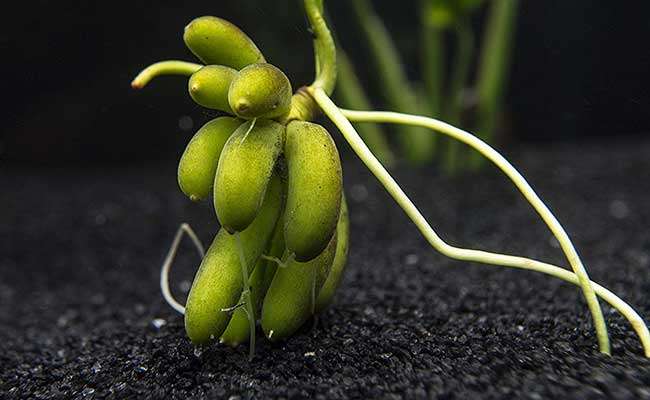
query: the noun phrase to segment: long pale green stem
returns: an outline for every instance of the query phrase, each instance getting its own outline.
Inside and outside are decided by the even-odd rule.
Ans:
[[[593,318],[598,337],[601,352],[609,354],[610,348],[607,330],[602,311],[592,287],[586,270],[567,233],[556,218],[520,173],[498,152],[481,140],[467,132],[445,123],[431,118],[394,113],[386,113],[376,112],[356,114],[352,112],[346,117],[358,120],[365,120],[373,115],[371,120],[397,123],[401,123],[426,127],[445,134],[470,146],[496,165],[512,181],[550,229],[562,248],[574,272],[579,279],[582,290]]]
[[[137,89],[142,89],[155,77],[163,75],[177,75],[188,76],[199,70],[204,65],[176,60],[169,60],[167,61],[163,61],[152,64],[147,67],[138,74],[131,83],[132,88]]]
[[[352,148],[403,209],[433,246],[448,251],[442,254],[450,254],[461,256],[444,247],[444,243],[433,230],[419,211],[363,142],[348,120],[399,123],[422,126],[444,133],[471,146],[492,161],[511,179],[547,224],[563,249],[578,279],[593,318],[601,352],[610,354],[610,344],[602,311],[586,271],[568,236],[557,220],[518,171],[501,155],[481,140],[466,132],[447,124],[430,118],[387,112],[365,112],[340,110],[323,91],[316,88],[309,88],[310,92],[317,103],[342,132]]]
[[[315,35],[314,44],[316,63],[316,76],[312,86],[322,88],[328,95],[332,93],[336,83],[337,75],[336,50],[332,36],[323,17],[323,0],[305,0],[304,3],[308,19]]]
[[[510,55],[513,42],[517,11],[519,0],[496,0],[492,2],[490,13],[486,26],[477,80],[477,121],[474,130],[482,139],[489,143],[494,143],[494,131],[496,127],[497,115],[501,110],[510,64]],[[469,161],[470,167],[475,169],[481,165],[483,158],[475,153],[471,153]]]
[[[350,61],[346,54],[339,47],[337,56],[338,68],[338,80],[335,93],[336,97],[346,107],[361,109],[371,109],[372,107],[365,93]],[[394,163],[394,156],[383,132],[377,124],[367,123],[361,123],[356,126],[363,139],[377,156],[383,164],[389,167]]]
[[[386,102],[390,107],[404,112],[421,110],[422,108],[405,72],[397,49],[383,23],[372,7],[371,3],[366,0],[354,0],[349,3],[354,9],[359,25],[362,29],[381,82],[381,86],[384,92]],[[409,161],[414,164],[421,165],[431,161],[434,157],[435,145],[435,138],[422,129],[411,127],[401,127],[399,139],[403,149]]]

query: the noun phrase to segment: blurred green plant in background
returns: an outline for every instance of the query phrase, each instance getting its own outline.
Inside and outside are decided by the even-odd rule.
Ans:
[[[410,82],[402,60],[390,34],[369,0],[355,0],[348,3],[352,10],[368,45],[368,52],[383,90],[382,106],[395,111],[428,115],[471,130],[488,143],[494,143],[500,114],[503,110],[503,99],[509,73],[509,64],[519,0],[419,0],[421,82]],[[435,159],[447,174],[454,175],[466,170],[479,169],[484,162],[477,155],[463,150],[459,143],[448,139],[438,140],[420,127],[406,126],[397,128],[402,157],[412,166],[430,165]],[[346,107],[370,110],[372,103],[362,88],[354,69],[353,61],[339,47],[339,83],[336,94],[340,103]],[[362,137],[385,164],[391,166],[398,157],[393,153],[384,132],[375,124],[366,123],[357,125]],[[472,19],[484,6],[489,8],[483,34],[477,37],[472,25]],[[480,39],[479,57],[475,54]]]

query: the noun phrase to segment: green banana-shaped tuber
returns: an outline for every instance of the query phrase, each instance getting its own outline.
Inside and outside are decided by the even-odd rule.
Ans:
[[[267,63],[250,64],[236,74],[230,86],[228,96],[230,107],[237,116],[244,119],[265,118],[273,119],[287,115],[290,111],[292,94],[292,89],[289,79],[279,68]]]
[[[287,201],[285,215],[285,241],[287,249],[294,253],[296,260],[303,262],[312,259],[322,252],[327,245],[336,228],[340,209],[342,190],[342,171],[339,155],[334,142],[327,130],[318,124],[293,120],[287,125],[285,151],[288,173]]]
[[[325,281],[317,297],[315,308],[317,314],[324,310],[328,306],[332,303],[336,291],[340,285],[343,277],[347,260],[349,245],[349,219],[347,205],[344,195],[341,204],[341,209],[336,233],[337,237],[337,244],[335,256],[332,265]]]
[[[290,336],[300,328],[310,317],[314,308],[313,289],[316,295],[325,281],[335,256],[337,239],[334,234],[322,253],[310,261],[302,263],[294,260],[282,268],[278,268],[264,299],[261,316],[262,328],[266,337],[272,341],[282,340]]]
[[[241,30],[233,24],[223,19],[211,16],[204,16],[192,20],[185,28],[183,38],[186,45],[200,60],[207,64],[227,66],[238,70],[250,64],[255,63],[265,62],[264,57],[253,41]]]
[[[191,341],[196,344],[206,344],[214,341],[221,336],[231,318],[231,313],[221,311],[235,306],[242,293],[243,287],[241,265],[238,250],[238,245],[236,237],[221,229],[216,236],[205,256],[194,279],[188,298],[185,313],[185,329]],[[282,185],[279,177],[275,176],[269,182],[267,195],[259,214],[248,228],[240,233],[243,253],[247,266],[254,266],[271,239],[281,210],[282,200]]]
[[[228,232],[235,232],[244,230],[255,218],[263,202],[269,180],[272,175],[276,161],[282,149],[285,127],[277,122],[263,119],[255,121],[246,122],[234,132],[224,146],[219,161],[215,178],[214,189],[214,207],[220,223]]]
[[[192,138],[188,144],[180,160],[178,168],[178,182],[181,189],[191,200],[196,201],[208,198],[212,192],[216,172],[220,154],[228,138],[243,121],[236,118],[228,117],[222,117],[211,120],[201,127]]]
[[[260,259],[249,280],[249,289],[255,315],[253,319],[256,320],[258,315],[261,304],[267,290],[275,274],[277,267],[277,263],[273,261],[265,259]],[[239,308],[234,313],[225,331],[219,341],[230,346],[234,346],[248,342],[250,334],[249,322],[246,313],[243,308]],[[267,255],[278,258],[282,256],[284,246],[282,216],[278,220],[269,248]],[[243,295],[238,302],[246,301]]]
[[[191,97],[196,103],[204,107],[222,111],[233,114],[228,101],[228,91],[231,83],[237,72],[235,69],[220,65],[209,65],[202,68],[191,75],[188,84],[188,90]]]

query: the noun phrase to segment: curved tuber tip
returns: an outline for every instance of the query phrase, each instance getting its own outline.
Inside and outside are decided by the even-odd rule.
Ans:
[[[131,88],[138,90],[143,88],[155,77],[163,75],[176,75],[189,76],[198,70],[203,67],[203,65],[181,61],[173,60],[168,60],[155,63],[150,65],[144,69],[135,77],[131,83]]]
[[[141,76],[138,76],[132,80],[130,84],[132,89],[137,90],[139,90],[143,88],[145,84],[145,83],[138,79]]]

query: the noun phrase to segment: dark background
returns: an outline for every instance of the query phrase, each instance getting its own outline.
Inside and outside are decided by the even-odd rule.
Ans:
[[[194,59],[182,42],[183,27],[194,17],[207,14],[219,15],[237,24],[254,39],[270,61],[288,73],[295,87],[311,82],[313,67],[311,42],[300,1],[210,1],[186,2],[98,2],[38,1],[13,3],[13,11],[3,10],[0,32],[2,90],[0,153],[4,161],[39,164],[134,162],[178,158],[191,133],[211,115],[191,102],[185,91],[185,80],[173,77],[159,79],[142,92],[133,92],[128,84],[137,72],[149,63],[164,59]],[[648,135],[650,128],[650,54],[647,43],[650,36],[650,3],[643,1],[523,1],[521,5],[510,87],[507,98],[511,142],[530,142],[569,140],[615,139],[622,135]],[[418,19],[415,1],[373,1],[398,44],[412,78],[419,76],[417,55]],[[337,36],[359,63],[366,85],[376,94],[374,75],[346,0],[328,0],[327,5]],[[479,28],[482,18],[478,14],[475,22]],[[181,119],[194,126],[178,124]]]
[[[434,251],[368,170],[341,144],[351,221],[351,249],[345,280],[337,295],[337,303],[320,316],[317,330],[308,325],[284,344],[258,339],[256,359],[248,364],[245,345],[233,350],[218,345],[197,354],[184,333],[182,319],[164,303],[158,287],[159,267],[180,221],[191,223],[206,244],[219,227],[210,202],[192,203],[178,190],[174,168],[188,138],[210,115],[190,101],[183,78],[162,77],[142,92],[132,91],[128,82],[148,63],[167,58],[193,59],[182,43],[182,28],[196,15],[215,14],[235,22],[251,35],[271,61],[286,71],[295,86],[310,82],[313,72],[311,40],[298,0],[215,0],[186,2],[12,2],[13,10],[0,10],[1,129],[0,194],[0,398],[243,398],[502,398],[650,399],[650,359],[644,358],[636,335],[620,314],[604,308],[613,347],[613,358],[599,355],[593,328],[579,289],[540,274],[453,261]],[[647,320],[650,315],[650,179],[650,58],[647,42],[650,31],[650,4],[643,2],[523,0],[508,102],[510,133],[498,146],[527,177],[570,234],[593,279],[617,293]],[[566,266],[562,252],[528,204],[494,168],[450,179],[430,167],[415,172],[399,164],[391,172],[438,232],[452,244],[527,256]],[[416,0],[374,1],[406,58],[408,73],[418,77]],[[326,0],[340,40],[366,71],[364,82],[376,95],[375,78],[345,0]],[[183,302],[199,260],[185,239],[171,277],[172,289]]]

